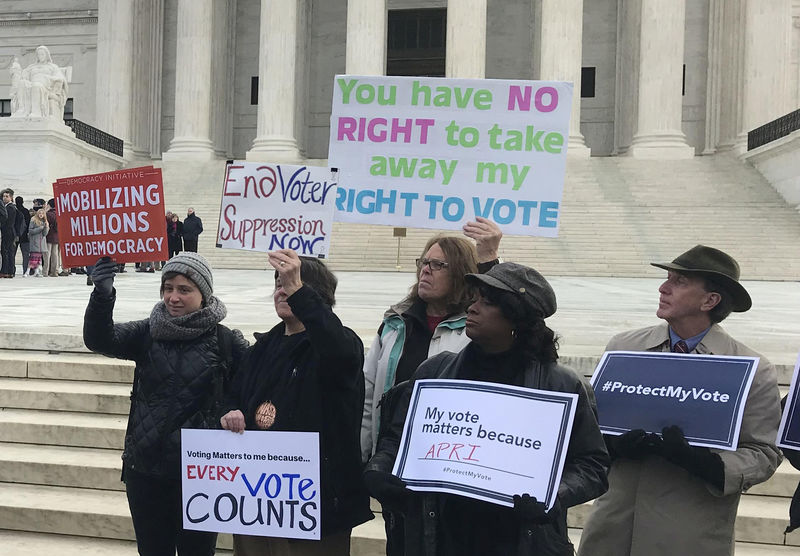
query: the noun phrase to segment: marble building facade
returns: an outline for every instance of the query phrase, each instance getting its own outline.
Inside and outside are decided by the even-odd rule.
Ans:
[[[6,99],[10,78],[6,69],[17,56],[25,67],[41,43],[49,47],[54,63],[71,69],[70,98],[73,117],[123,139],[128,161],[218,159],[291,160],[326,159],[333,76],[338,73],[375,75],[387,72],[388,15],[398,10],[440,10],[446,19],[443,73],[449,77],[569,80],[580,90],[581,75],[593,75],[592,95],[575,95],[569,153],[578,156],[630,156],[646,158],[681,158],[727,150],[743,151],[748,130],[797,108],[800,100],[800,0],[103,0],[0,0],[0,99]]]

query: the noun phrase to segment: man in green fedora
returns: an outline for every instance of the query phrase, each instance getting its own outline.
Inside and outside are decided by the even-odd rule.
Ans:
[[[731,256],[717,249],[698,244],[669,263],[651,263],[668,271],[667,279],[659,288],[660,297],[656,315],[665,322],[658,325],[619,334],[608,343],[607,350],[654,351],[761,357],[745,405],[737,451],[728,451],[690,446],[678,426],[665,427],[660,435],[634,429],[617,437],[605,436],[612,462],[609,474],[609,491],[596,501],[581,538],[579,556],[653,556],[687,554],[710,556],[728,556],[733,553],[735,520],[741,493],[756,484],[766,481],[774,472],[783,457],[775,444],[780,417],[780,405],[776,371],[769,361],[728,335],[719,324],[732,312],[746,312],[752,305],[749,294],[739,281],[739,265]]]

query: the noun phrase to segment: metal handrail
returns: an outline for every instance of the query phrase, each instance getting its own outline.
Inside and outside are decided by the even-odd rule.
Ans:
[[[76,119],[69,119],[65,118],[64,121],[66,125],[70,127],[75,134],[76,138],[106,151],[121,157],[123,156],[123,142],[122,140],[81,121]]]
[[[800,109],[792,112],[748,132],[748,151],[769,143],[800,129]]]

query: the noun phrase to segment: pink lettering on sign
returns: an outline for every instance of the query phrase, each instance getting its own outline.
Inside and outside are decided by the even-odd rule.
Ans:
[[[384,118],[369,118],[362,117],[358,118],[343,116],[338,119],[337,128],[337,141],[344,141],[368,142],[378,143],[387,142],[398,143],[396,142],[427,144],[429,128],[435,125],[435,120],[427,118],[392,118],[388,120]]]
[[[509,86],[508,109],[510,111],[518,110],[523,111],[531,111],[531,101],[533,95],[533,104],[536,111],[544,113],[550,112],[556,109],[559,101],[558,92],[554,87],[546,86],[537,89],[534,94],[531,86],[521,87],[517,85]]]

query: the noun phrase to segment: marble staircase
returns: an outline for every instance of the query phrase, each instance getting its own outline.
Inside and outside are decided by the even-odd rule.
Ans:
[[[89,354],[76,345],[73,352],[28,351],[0,349],[0,545],[5,556],[49,554],[72,555],[132,555],[136,553],[123,487],[119,480],[121,447],[126,423],[132,364]],[[800,473],[784,463],[769,481],[754,488],[742,498],[736,525],[737,555],[769,555],[796,554],[800,545],[800,531],[788,536],[783,546],[789,499],[800,477]],[[353,536],[353,554],[359,556],[383,554],[383,526],[378,513],[378,518],[356,529]],[[581,528],[590,510],[590,504],[570,510],[569,522],[574,540],[578,543]],[[596,363],[593,357],[565,357],[564,362],[589,373]],[[785,391],[792,369],[787,365],[779,365],[780,380]],[[221,536],[219,554],[229,553],[230,537]]]
[[[654,276],[648,261],[668,260],[699,242],[728,251],[741,263],[743,278],[754,280],[796,280],[800,273],[800,214],[789,206],[754,168],[727,153],[685,160],[665,161],[645,161],[619,157],[568,160],[559,238],[505,237],[502,246],[502,258],[532,265],[548,276]],[[167,207],[183,215],[186,207],[193,206],[204,221],[205,232],[200,238],[200,249],[218,268],[265,268],[265,258],[262,254],[214,248],[225,165],[222,161],[202,163],[166,162],[163,167]],[[407,229],[407,237],[397,240],[391,227],[355,224],[334,223],[330,263],[335,270],[410,270],[433,230]]]

